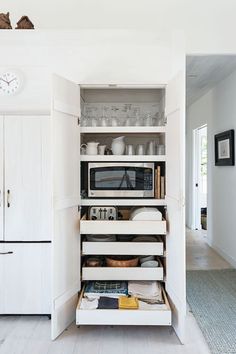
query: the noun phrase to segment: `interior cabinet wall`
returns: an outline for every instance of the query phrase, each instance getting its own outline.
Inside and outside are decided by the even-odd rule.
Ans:
[[[4,121],[4,150],[5,192],[5,241],[42,241],[51,239],[51,213],[50,180],[50,120],[48,116],[5,116]]]

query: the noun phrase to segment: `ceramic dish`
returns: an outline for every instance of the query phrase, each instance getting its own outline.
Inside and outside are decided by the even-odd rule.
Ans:
[[[140,262],[141,264],[148,261],[152,261],[155,260],[155,257],[152,255],[148,256],[141,256],[140,258]]]
[[[158,261],[152,260],[151,261],[147,261],[142,263],[141,266],[141,267],[154,268],[159,266],[159,265]]]
[[[92,257],[90,258],[88,258],[86,262],[86,266],[89,267],[100,267],[102,264],[102,260],[98,258]]]
[[[152,207],[140,207],[142,208],[137,208],[133,209],[130,216],[130,220],[137,220],[141,221],[144,220],[148,220],[161,221],[162,219],[162,215],[160,211],[156,208]]]
[[[92,242],[111,242],[116,241],[116,236],[114,235],[87,235],[86,237],[87,241]]]

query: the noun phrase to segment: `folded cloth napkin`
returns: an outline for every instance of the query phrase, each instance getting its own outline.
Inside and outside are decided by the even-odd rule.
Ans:
[[[154,303],[152,304],[145,302],[139,300],[139,309],[142,310],[167,310],[167,305],[165,304],[160,304]]]
[[[160,283],[156,281],[129,281],[128,284],[128,291],[129,295],[137,297],[139,299],[148,303],[158,303],[162,304],[163,303],[162,288]]]
[[[90,298],[94,297],[98,298],[102,296],[111,297],[117,297],[117,298],[121,295],[128,295],[128,283],[124,281],[116,281],[118,282],[110,281],[89,281],[85,287],[84,296]]]
[[[98,299],[94,299],[82,298],[81,304],[80,305],[80,309],[88,310],[97,309],[98,305]]]
[[[120,296],[119,299],[119,309],[138,309],[139,307],[138,299],[136,297],[132,297]]]
[[[118,300],[117,298],[103,297],[105,296],[101,297],[100,297],[98,301],[98,309],[118,309]]]

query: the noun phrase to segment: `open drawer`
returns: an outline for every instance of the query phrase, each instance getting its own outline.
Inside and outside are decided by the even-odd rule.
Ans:
[[[80,222],[80,233],[83,234],[134,234],[132,235],[138,234],[143,235],[141,234],[156,235],[166,235],[166,220],[158,221],[142,221],[120,220],[114,220],[110,221],[106,220],[86,220],[86,216],[83,216]]]
[[[136,310],[126,310],[114,309],[116,310],[100,309],[88,310],[80,309],[80,306],[83,295],[83,291],[81,291],[76,311],[76,324],[79,325],[143,325],[158,325],[167,326],[171,325],[171,309],[166,295],[163,289],[163,294],[165,301],[165,305],[160,305],[160,309],[150,310],[144,310],[140,309]]]
[[[90,242],[84,241],[82,244],[82,253],[85,255],[157,255],[162,256],[164,253],[164,249],[163,242]]]
[[[82,280],[139,280],[158,280],[163,281],[164,277],[163,267],[150,268],[134,267],[124,267],[120,268],[112,267],[82,267]]]

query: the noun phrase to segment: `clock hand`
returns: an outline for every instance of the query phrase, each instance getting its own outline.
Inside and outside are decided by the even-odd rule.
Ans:
[[[17,79],[15,78],[11,80],[8,82],[8,85],[13,81]]]
[[[0,78],[0,80],[1,80],[8,84],[8,81],[7,81],[2,78]]]

